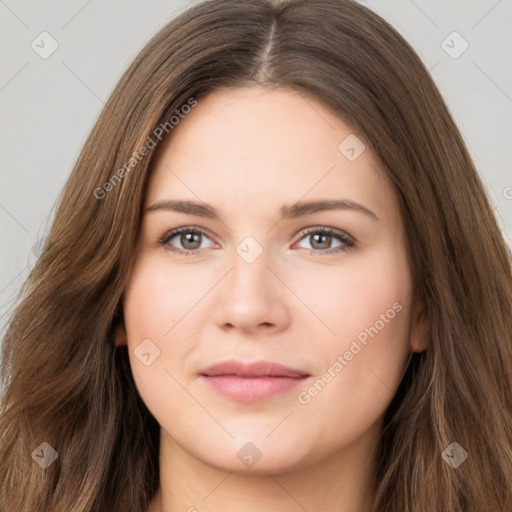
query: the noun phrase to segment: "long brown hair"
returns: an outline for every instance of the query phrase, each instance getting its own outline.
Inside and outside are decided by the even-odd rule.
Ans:
[[[212,0],[195,5],[168,24],[143,49],[117,85],[86,142],[63,191],[44,250],[24,286],[3,341],[2,379],[4,388],[0,422],[0,508],[2,512],[85,511],[144,511],[158,488],[159,426],[139,397],[131,373],[126,348],[113,345],[114,330],[122,319],[122,296],[137,247],[144,198],[152,157],[159,146],[159,126],[172,136],[171,117],[215,89],[261,84],[289,88],[318,99],[338,113],[375,152],[396,190],[407,234],[407,247],[417,298],[424,300],[430,328],[430,347],[412,359],[387,414],[378,456],[378,484],[372,511],[510,512],[512,508],[512,260],[483,187],[460,134],[427,70],[409,45],[386,21],[352,0],[298,0],[280,1]],[[455,470],[440,455],[454,441],[468,452],[468,458]],[[52,453],[46,442],[59,454],[44,471],[35,461]]]

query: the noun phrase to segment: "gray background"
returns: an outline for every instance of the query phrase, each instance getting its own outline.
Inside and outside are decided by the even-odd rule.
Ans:
[[[49,221],[54,203],[93,124],[111,91],[125,69],[147,41],[171,19],[194,2],[174,0],[129,1],[125,0],[0,0],[0,116],[0,325],[0,335],[5,324],[5,315],[12,307],[13,301],[36,256]],[[512,174],[509,167],[512,157],[512,68],[508,59],[512,45],[512,0],[414,0],[360,1],[389,21],[413,46],[426,64],[447,102],[489,191],[495,211],[508,244],[512,247]],[[58,49],[45,60],[31,47],[32,41],[48,50],[50,41],[41,44],[40,33],[47,31],[58,43]],[[455,30],[470,46],[457,58],[453,58],[442,47],[450,44],[452,54],[457,54],[465,43],[457,36],[446,39]]]

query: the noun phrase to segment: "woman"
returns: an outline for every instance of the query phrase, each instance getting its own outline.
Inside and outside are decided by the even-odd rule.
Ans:
[[[413,50],[386,22],[366,8],[347,0],[292,0],[280,3],[215,0],[196,5],[166,26],[146,46],[121,79],[91,133],[65,187],[43,254],[29,277],[4,339],[0,504],[2,511],[85,511],[266,510],[503,512],[512,510],[512,262],[480,180],[461,137],[435,85]]]

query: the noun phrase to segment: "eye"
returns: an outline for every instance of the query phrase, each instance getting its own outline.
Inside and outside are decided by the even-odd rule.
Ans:
[[[345,251],[355,246],[355,241],[351,236],[344,232],[333,228],[325,227],[312,227],[303,232],[301,238],[297,244],[299,248],[310,249],[311,253],[324,254],[335,253]],[[171,231],[165,234],[158,242],[169,250],[178,254],[191,255],[198,255],[205,249],[216,245],[201,228],[189,226],[185,226]],[[205,246],[202,243],[209,240],[212,244]],[[305,248],[303,240],[311,246]]]
[[[309,249],[318,254],[325,254],[345,251],[355,246],[355,240],[345,232],[333,228],[325,227],[313,227],[302,233],[302,237],[298,243],[300,248]],[[303,239],[310,244],[310,248],[300,244]]]
[[[158,242],[168,249],[179,254],[184,254],[188,255],[201,253],[203,249],[216,245],[212,242],[210,246],[204,247],[203,243],[206,239],[211,241],[205,232],[199,228],[188,226],[173,230],[165,234]],[[178,243],[178,247],[174,245]]]

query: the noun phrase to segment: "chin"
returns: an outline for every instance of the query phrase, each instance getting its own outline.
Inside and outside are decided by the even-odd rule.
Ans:
[[[239,474],[263,475],[284,473],[306,467],[315,462],[315,451],[309,452],[303,446],[301,451],[296,448],[301,445],[296,441],[286,446],[281,437],[271,441],[267,439],[253,440],[241,436],[229,441],[226,445],[216,442],[211,444],[216,445],[216,450],[208,452],[205,458],[205,452],[191,454],[208,465],[225,472],[233,472]]]

